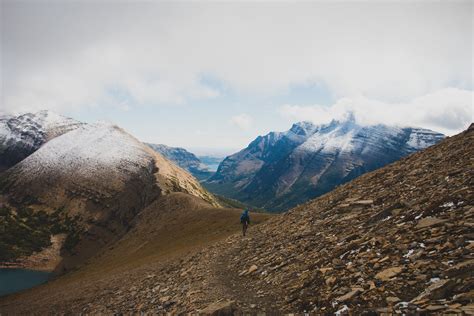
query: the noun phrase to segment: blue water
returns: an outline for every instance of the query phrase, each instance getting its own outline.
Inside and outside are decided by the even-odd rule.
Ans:
[[[0,269],[0,296],[13,293],[39,285],[47,281],[51,273],[47,272],[38,271],[22,269]]]

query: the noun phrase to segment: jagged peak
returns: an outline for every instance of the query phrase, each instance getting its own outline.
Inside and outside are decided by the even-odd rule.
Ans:
[[[298,135],[305,136],[311,135],[317,128],[319,127],[312,122],[308,121],[302,121],[300,122],[294,123],[290,129],[290,131]]]

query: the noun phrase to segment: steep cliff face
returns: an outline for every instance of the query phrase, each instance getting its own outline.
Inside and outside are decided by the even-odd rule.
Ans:
[[[333,121],[329,124],[318,126],[308,122],[301,122],[293,125],[289,131],[281,133],[273,132],[257,138],[245,149],[227,158],[222,162],[217,171],[205,184],[211,191],[234,198],[253,205],[271,210],[279,211],[303,202],[332,190],[336,186],[351,180],[364,173],[381,167],[414,152],[439,142],[444,136],[438,133],[424,129],[391,127],[383,125],[369,126],[359,126],[351,116],[348,120],[341,122]]]

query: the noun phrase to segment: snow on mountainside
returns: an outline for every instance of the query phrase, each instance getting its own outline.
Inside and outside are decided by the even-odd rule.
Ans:
[[[352,114],[344,121],[332,121],[328,124],[316,125],[310,122],[296,122],[287,132],[272,132],[264,136],[257,137],[248,147],[237,153],[226,158],[220,165],[216,173],[205,184],[209,190],[260,207],[276,210],[283,210],[325,193],[337,186],[369,171],[376,169],[421,149],[431,146],[443,139],[444,135],[426,129],[380,125],[364,126],[358,124]]]
[[[68,235],[70,239],[79,243],[68,242],[71,252],[65,253],[60,270],[66,270],[84,261],[108,244],[116,240],[125,234],[132,224],[137,214],[156,199],[173,192],[181,192],[193,195],[215,206],[219,205],[212,195],[206,191],[192,175],[174,164],[117,126],[109,123],[82,124],[82,125],[48,141],[28,156],[2,173],[0,180],[0,197],[11,205],[18,205],[24,208],[45,209],[54,214],[66,214],[80,229],[75,230],[77,235]]]
[[[36,113],[27,113],[16,116],[6,115],[0,117],[0,171],[4,170],[14,165],[35,151],[42,145],[49,140],[77,128],[84,124],[73,119],[62,116],[50,111],[40,111]]]
[[[44,173],[48,173],[53,170],[72,177],[74,179],[79,176],[93,177],[102,183],[101,173],[114,173],[113,177],[122,178],[137,172],[142,168],[146,169],[151,173],[153,166],[153,157],[148,152],[144,151],[141,144],[131,136],[125,133],[116,126],[101,122],[93,124],[85,125],[60,137],[53,139],[19,165],[18,172],[26,172],[25,177],[37,177]]]
[[[121,192],[132,178],[137,177],[144,179],[149,176],[158,179],[157,183],[163,193],[177,190],[195,195],[211,202],[213,201],[207,193],[191,175],[173,164],[118,127],[112,124],[99,122],[92,124],[85,124],[69,132],[50,140],[35,152],[6,172],[14,181],[12,185],[19,188],[24,187],[28,193],[28,188],[42,179],[48,179],[52,186],[66,182],[68,186],[73,186],[77,183],[84,183],[93,190],[112,192]],[[33,196],[41,196],[55,190],[38,188],[40,192],[35,192]],[[53,179],[59,180],[55,183]]]

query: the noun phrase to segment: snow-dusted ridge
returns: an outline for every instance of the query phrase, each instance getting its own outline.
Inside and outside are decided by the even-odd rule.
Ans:
[[[55,138],[51,140],[32,155],[26,159],[22,166],[26,165],[29,172],[39,173],[44,171],[49,172],[51,168],[71,177],[93,175],[99,177],[102,172],[113,173],[115,177],[122,178],[128,175],[138,172],[140,168],[150,169],[153,165],[153,156],[144,149],[141,143],[115,125],[104,122],[100,122],[81,126],[76,129]]]
[[[11,117],[3,121],[10,131],[20,131],[12,136],[4,132],[2,137],[9,139],[4,151],[0,151],[0,159],[6,159],[13,148],[20,148],[32,138],[35,146],[27,147],[18,161],[6,171],[12,184],[18,191],[22,188],[36,188],[32,195],[39,196],[46,192],[38,183],[48,182],[52,193],[57,185],[61,196],[66,191],[76,192],[78,187],[90,187],[90,191],[105,192],[120,192],[126,187],[130,186],[130,181],[158,187],[162,194],[174,191],[186,192],[216,204],[212,196],[202,188],[195,178],[165,158],[113,123],[102,121],[90,124],[83,123],[46,111],[42,111],[34,114],[24,114],[18,117]]]
[[[357,123],[353,115],[348,115],[346,119],[342,121],[338,121],[334,120],[327,124],[317,125],[313,123],[306,121],[295,123],[290,130],[282,133],[285,136],[294,139],[298,137],[301,143],[296,150],[315,152],[321,151],[329,153],[334,152],[345,152],[353,150],[358,150],[361,145],[365,146],[370,143],[374,146],[378,142],[394,138],[404,138],[408,131],[409,137],[405,142],[407,146],[414,150],[419,150],[433,145],[440,140],[445,137],[443,134],[421,128],[394,126],[389,126],[380,124],[374,125],[361,125]]]
[[[50,111],[40,111],[35,113],[25,113],[17,116],[7,115],[0,116],[0,171],[8,168],[14,165],[28,156],[49,140],[75,129],[85,124]]]
[[[417,151],[438,143],[445,137],[443,134],[420,128],[379,125],[363,125],[358,123],[353,115],[349,114],[342,120],[333,120],[326,124],[317,125],[310,122],[300,122],[293,124],[289,130],[282,132],[274,132],[258,137],[243,150],[224,159],[217,171],[205,184],[216,193],[243,201],[255,206],[278,210],[283,210],[325,193],[337,186],[362,174],[381,167]]]
[[[25,113],[17,116],[7,115],[0,116],[0,144],[5,145],[11,140],[18,141],[30,142],[34,139],[40,139],[46,141],[84,124],[73,119],[63,116],[51,111],[44,110],[34,113]]]

